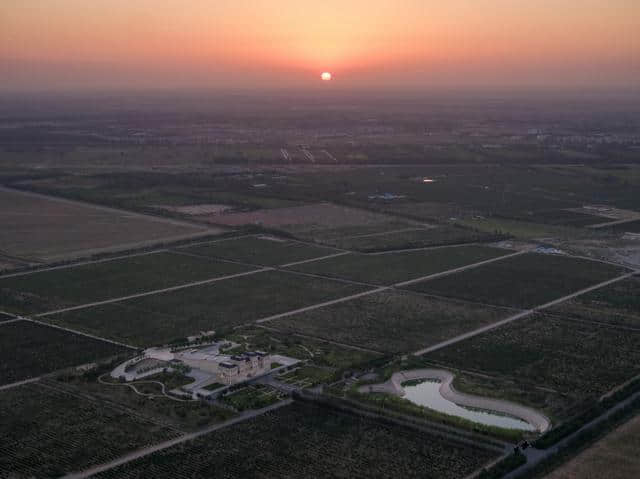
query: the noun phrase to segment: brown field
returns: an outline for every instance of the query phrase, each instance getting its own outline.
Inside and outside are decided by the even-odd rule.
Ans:
[[[0,188],[0,239],[0,253],[23,258],[48,261],[61,259],[67,257],[80,256],[107,250],[141,246],[154,242],[180,239],[205,233],[210,234],[222,231],[218,229],[207,229],[168,219],[159,218],[29,193]]]
[[[640,477],[640,426],[640,415],[631,420],[618,428],[565,464],[547,476],[546,479],[624,479]]]

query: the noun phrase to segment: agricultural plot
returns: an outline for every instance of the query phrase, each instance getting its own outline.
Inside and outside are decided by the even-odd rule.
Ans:
[[[209,244],[190,247],[180,251],[205,256],[269,266],[282,265],[288,263],[306,260],[336,253],[337,251],[333,249],[270,237],[247,237],[231,240],[227,240]]]
[[[640,328],[640,277],[635,276],[596,290],[555,306],[548,311],[568,318],[583,321],[589,321],[636,328]]]
[[[567,398],[567,404],[575,406],[596,398],[640,373],[640,351],[637,346],[640,340],[640,333],[601,325],[581,323],[538,314],[509,324],[428,354],[423,358],[454,368],[508,378],[522,384],[524,389],[543,388],[553,390]]]
[[[526,221],[530,221],[536,223],[576,227],[582,227],[605,222],[607,220],[600,216],[592,215],[585,213],[564,209],[554,209],[552,210],[547,210],[532,212],[519,218]]]
[[[637,453],[640,449],[640,414],[616,429],[571,460],[545,477],[549,479],[570,479],[593,478],[626,479],[640,476],[640,457]]]
[[[506,238],[504,234],[485,232],[455,225],[442,225],[428,228],[406,230],[368,235],[360,235],[329,240],[322,240],[323,243],[339,248],[364,252],[386,251],[391,250],[417,248],[435,246],[495,241]]]
[[[294,332],[383,352],[409,352],[428,346],[457,335],[497,321],[509,315],[509,310],[473,304],[424,297],[416,294],[385,291],[280,319],[268,322],[270,326],[286,331]]]
[[[505,255],[512,252],[507,250],[481,246],[464,246],[429,250],[403,252],[373,255],[355,254],[350,254],[295,266],[291,269],[303,272],[383,285],[389,285],[441,272]]]
[[[392,477],[446,479],[464,477],[494,458],[495,453],[440,437],[378,422],[367,418],[342,413],[307,404],[294,404],[137,460],[97,475],[101,479],[109,478],[128,479],[140,477],[210,478],[215,471],[224,471],[227,478],[261,477],[266,478],[322,477],[326,478],[353,477],[385,478]]]
[[[84,255],[106,250],[140,246],[154,242],[176,240],[206,233],[213,233],[223,231],[215,228],[204,228],[166,219],[119,211],[62,199],[4,189],[0,189],[0,222],[3,226],[0,230],[0,250],[8,254],[26,259],[43,260],[55,260],[73,256]]]
[[[0,385],[20,381],[65,368],[84,364],[125,352],[128,349],[107,342],[98,340],[28,321],[20,321],[0,325]]]
[[[5,477],[45,478],[56,477],[116,458],[130,451],[177,436],[175,431],[126,412],[107,403],[95,401],[78,394],[71,394],[50,384],[31,383],[0,392],[0,436],[2,440],[0,446],[0,476]]]
[[[598,262],[563,256],[527,253],[444,277],[411,285],[410,289],[427,293],[510,307],[528,308],[546,303],[574,292],[615,277],[627,271],[623,268]]]
[[[0,307],[23,313],[39,313],[75,305],[95,302],[217,277],[247,271],[250,267],[166,252],[159,252],[120,259],[57,269],[4,278],[0,278]]]
[[[148,346],[178,339],[203,331],[227,329],[265,317],[362,291],[364,287],[334,281],[308,277],[277,271],[269,271],[222,281],[105,305],[57,314],[42,318],[51,322],[94,334],[141,346]]]

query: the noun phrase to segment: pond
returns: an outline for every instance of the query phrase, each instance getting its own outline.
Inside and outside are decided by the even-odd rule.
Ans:
[[[430,380],[424,380],[418,383],[412,381],[402,384],[405,393],[403,398],[417,404],[433,410],[454,416],[460,417],[480,424],[524,431],[535,431],[535,427],[527,422],[514,417],[491,411],[468,408],[461,406],[442,397],[439,390],[441,384],[440,381]]]

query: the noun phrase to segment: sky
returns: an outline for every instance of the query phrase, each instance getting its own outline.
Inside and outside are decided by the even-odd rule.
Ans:
[[[640,0],[314,0],[1,0],[0,5],[0,89],[32,89],[187,88],[245,89],[277,88],[420,89],[439,88],[632,88],[640,83]],[[321,83],[320,75],[324,70],[333,73],[333,81]]]

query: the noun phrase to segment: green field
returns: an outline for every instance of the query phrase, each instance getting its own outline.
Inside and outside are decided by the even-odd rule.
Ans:
[[[507,250],[481,246],[463,246],[428,250],[369,255],[361,254],[349,254],[292,267],[293,270],[358,281],[386,285],[393,284],[444,271],[508,254],[512,252]]]
[[[177,432],[134,414],[128,414],[120,408],[67,391],[50,382],[24,385],[0,392],[0,460],[0,476],[10,478],[46,478],[57,477],[114,459],[130,451],[177,436]]]
[[[383,424],[373,420],[326,409],[308,404],[295,404],[159,452],[97,475],[96,478],[130,479],[143,477],[165,477],[199,479],[210,478],[224,470],[224,478],[245,478],[249,477],[272,478],[386,478],[391,477],[449,479],[464,477],[496,457],[495,453],[426,433],[410,430],[399,426]]]
[[[52,372],[61,369],[81,365],[125,352],[127,349],[107,342],[98,340],[28,321],[19,321],[0,326],[0,385],[16,382]]]
[[[194,246],[179,250],[199,255],[243,262],[260,265],[273,266],[310,259],[336,253],[336,250],[297,242],[278,239],[270,237],[245,237],[236,239],[221,241],[209,244]]]
[[[618,325],[636,328],[640,328],[640,277],[635,276],[591,292],[550,308],[549,311],[571,319]]]
[[[443,277],[411,285],[410,289],[432,294],[504,306],[527,308],[543,304],[624,273],[625,269],[598,262],[563,256],[528,253]]]
[[[294,332],[383,352],[405,352],[417,350],[457,335],[497,321],[509,315],[509,310],[485,306],[426,297],[417,294],[384,291],[382,292],[268,322],[267,325],[286,331]]]
[[[539,314],[533,317],[520,320],[452,345],[424,356],[426,360],[433,361],[446,366],[474,372],[507,378],[518,383],[525,389],[543,388],[556,392],[565,397],[568,404],[581,404],[597,398],[618,385],[640,373],[640,331],[634,332],[613,327],[569,321]]]
[[[147,346],[174,340],[203,331],[227,329],[265,317],[362,291],[360,286],[276,271],[269,271],[251,275],[144,297],[111,304],[52,315],[42,319],[82,331],[140,346]]]
[[[250,267],[166,252],[151,254],[132,256],[127,258],[63,268],[0,279],[0,308],[25,313],[42,312],[79,304],[89,303],[192,282],[247,271]]]

